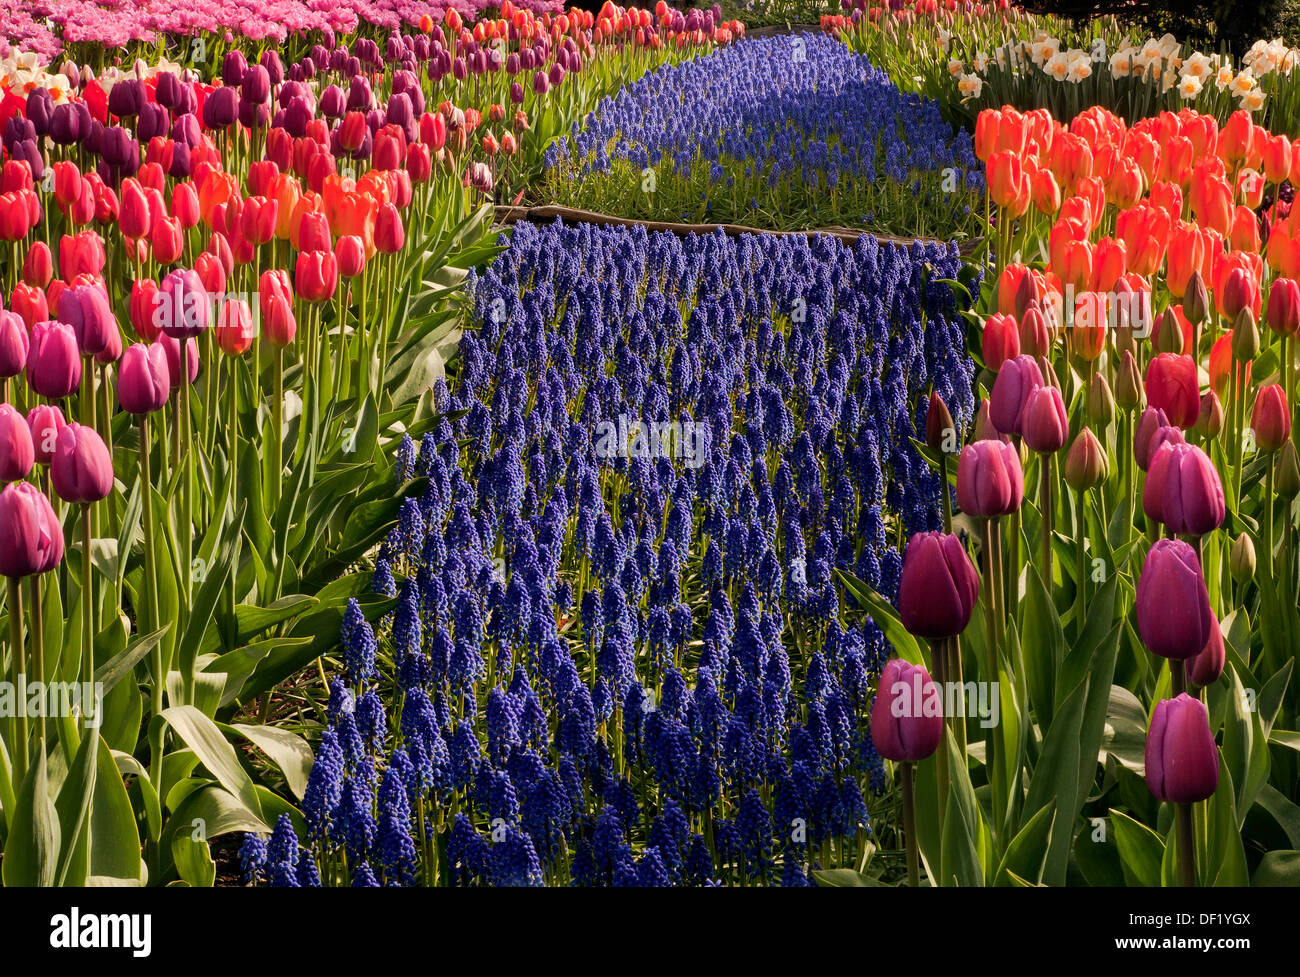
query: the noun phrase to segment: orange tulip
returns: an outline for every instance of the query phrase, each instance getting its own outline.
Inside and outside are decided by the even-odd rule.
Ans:
[[[1283,135],[1265,137],[1262,141],[1261,152],[1264,172],[1269,182],[1279,184],[1288,178],[1291,170],[1291,142]]]
[[[1185,185],[1190,179],[1191,170],[1195,155],[1194,147],[1188,138],[1180,136],[1175,136],[1163,145],[1158,175],[1159,180],[1166,180]]]
[[[1149,196],[1150,202],[1155,206],[1165,211],[1172,220],[1179,220],[1182,214],[1183,204],[1183,192],[1178,184],[1170,182],[1160,182],[1152,185]]]
[[[1260,250],[1261,244],[1258,220],[1255,212],[1246,206],[1239,206],[1235,209],[1229,239],[1232,248],[1236,250],[1255,252]]]
[[[1098,241],[1093,254],[1093,273],[1090,285],[1092,290],[1098,292],[1108,292],[1112,290],[1116,282],[1125,275],[1127,268],[1127,250],[1124,242],[1107,236]]]
[[[1140,200],[1143,192],[1144,182],[1142,171],[1133,159],[1123,158],[1117,162],[1113,176],[1107,186],[1107,194],[1108,202],[1112,203],[1122,210],[1132,207]]]
[[[1257,209],[1261,206],[1265,181],[1259,173],[1252,169],[1243,169],[1237,178],[1237,191],[1239,199],[1247,206],[1253,209]]]
[[[998,207],[1006,208],[1014,216],[1019,216],[1025,211],[1017,208],[1021,197],[1028,197],[1027,179],[1019,154],[1010,150],[1003,150],[991,155],[987,165],[987,179],[991,198]]]
[[[1225,236],[1229,233],[1232,221],[1233,199],[1232,187],[1225,181],[1211,177],[1192,182],[1191,208],[1202,226],[1212,229]]]
[[[1249,114],[1243,110],[1238,110],[1232,114],[1220,132],[1218,156],[1230,165],[1235,165],[1249,158],[1254,148],[1255,127]]]
[[[1034,175],[1031,182],[1031,194],[1034,205],[1040,213],[1049,216],[1054,216],[1061,207],[1061,193],[1060,188],[1053,174],[1047,169],[1039,169]]]
[[[1166,281],[1171,294],[1180,299],[1185,293],[1188,281],[1193,273],[1202,267],[1205,250],[1205,242],[1196,224],[1179,220],[1172,228],[1169,239]]]

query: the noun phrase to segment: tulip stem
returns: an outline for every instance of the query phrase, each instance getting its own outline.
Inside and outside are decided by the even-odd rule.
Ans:
[[[906,851],[908,882],[911,887],[919,887],[919,862],[915,826],[915,808],[913,774],[913,763],[904,762],[899,765],[899,772],[903,803],[904,839]]]
[[[1085,628],[1087,599],[1086,590],[1086,568],[1087,564],[1085,548],[1087,531],[1086,512],[1086,490],[1080,489],[1077,494],[1078,525],[1076,529],[1076,587],[1075,616],[1078,632],[1081,636]]]
[[[1180,802],[1175,805],[1175,814],[1177,827],[1180,882],[1183,887],[1196,887],[1195,846],[1192,804]]]
[[[23,644],[23,605],[19,577],[7,577],[8,610],[10,633],[10,665],[11,687],[16,697],[22,695],[25,665],[25,656]],[[20,789],[26,774],[28,756],[28,728],[27,709],[15,707],[15,715],[10,718],[11,740],[11,760],[14,771],[13,783]],[[10,812],[6,812],[6,819],[11,827],[14,819]]]
[[[1261,555],[1263,559],[1263,571],[1271,577],[1273,569],[1274,515],[1275,483],[1275,468],[1274,459],[1270,458],[1266,467],[1266,477],[1264,507],[1264,535]]]
[[[945,741],[941,742],[937,755],[937,774],[939,826],[942,830],[943,816],[945,811],[950,780],[949,759]],[[944,639],[936,639],[931,642],[931,663],[935,685],[940,689],[945,689],[948,680],[947,657]],[[944,716],[944,728],[947,728],[947,717]]]
[[[952,507],[948,475],[948,462],[947,453],[941,450],[939,454],[939,469],[941,488],[941,497],[944,525],[944,533],[952,534]]]
[[[274,355],[274,386],[272,404],[272,426],[270,447],[272,454],[272,510],[277,509],[280,501],[283,463],[282,457],[283,417],[283,349],[277,345]]]
[[[229,455],[230,477],[228,495],[230,515],[234,519],[236,508],[236,494],[235,487],[238,476],[238,378],[239,358],[231,357],[229,361]],[[232,567],[228,597],[228,650],[234,650],[237,637],[236,605],[236,594],[238,567]]]
[[[985,565],[985,598],[987,679],[994,694],[1000,695],[998,662],[1000,625],[998,603],[998,564],[995,541],[999,538],[996,519],[990,518],[984,521],[982,546]],[[1002,808],[1004,797],[1001,767],[996,758],[996,736],[993,724],[989,724],[985,731],[985,763],[993,798],[994,824],[995,833],[1001,830],[1003,815]]]
[[[150,633],[160,626],[158,605],[154,543],[154,521],[148,414],[141,414],[139,418],[139,431],[140,437],[139,460],[143,498],[142,511],[142,523],[144,558],[144,576],[147,631],[144,627],[140,630]],[[152,656],[154,679],[151,694],[152,715],[158,715],[162,709],[162,698],[165,681],[165,667],[162,642],[160,641],[153,647]]]
[[[91,503],[83,503],[82,508],[82,535],[83,541],[82,556],[82,614],[83,634],[82,671],[83,679],[90,688],[94,680],[94,658],[93,643],[95,619],[91,550],[93,542],[93,520]]]
[[[1053,586],[1052,542],[1053,524],[1050,454],[1042,454],[1040,458],[1040,495],[1041,525],[1040,529],[1041,555],[1043,567],[1043,581],[1049,589]]]

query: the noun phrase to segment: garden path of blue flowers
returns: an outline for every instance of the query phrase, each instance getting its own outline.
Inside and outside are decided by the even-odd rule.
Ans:
[[[397,597],[396,609],[373,630],[354,606],[344,622],[343,673],[332,679],[328,717],[302,806],[306,838],[281,817],[269,842],[249,834],[242,850],[245,880],[278,885],[808,885],[812,869],[857,863],[871,832],[866,797],[884,783],[867,724],[873,681],[890,652],[879,628],[847,603],[834,571],[851,571],[892,599],[900,572],[899,536],[939,526],[938,479],[914,447],[932,386],[965,425],[973,409],[964,325],[947,284],[962,264],[955,245],[888,246],[866,236],[851,248],[830,237],[679,235],[558,223],[515,226],[503,255],[470,281],[475,327],[463,337],[455,379],[434,391],[444,416],[433,434],[397,446],[399,479],[428,478],[422,499],[408,501],[375,569],[374,589]]]

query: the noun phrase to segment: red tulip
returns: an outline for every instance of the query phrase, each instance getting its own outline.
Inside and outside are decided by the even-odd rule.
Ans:
[[[1184,429],[1190,428],[1195,422],[1199,413],[1200,403],[1196,364],[1191,356],[1161,353],[1148,364],[1145,379],[1145,387],[1149,404],[1164,411],[1170,423]]]
[[[81,274],[99,275],[103,270],[106,258],[103,242],[97,232],[88,230],[74,235],[64,235],[60,241],[60,271],[64,282],[71,282]]]
[[[53,276],[53,264],[52,255],[47,244],[42,241],[34,241],[28,250],[22,268],[22,280],[31,287],[44,288],[48,286]]]
[[[982,354],[986,368],[996,373],[1005,360],[1015,358],[1020,352],[1020,341],[1018,327],[1014,317],[996,312],[986,320],[982,335]]]
[[[399,252],[405,243],[405,234],[401,216],[394,204],[386,203],[380,206],[377,213],[374,239],[377,250],[382,253],[391,254]]]
[[[262,273],[259,283],[259,311],[262,333],[273,346],[284,347],[292,343],[296,335],[296,323],[293,311],[293,294],[286,272],[279,270],[269,270]]]
[[[1256,396],[1251,417],[1251,427],[1255,433],[1256,442],[1261,451],[1270,452],[1280,449],[1290,436],[1292,427],[1290,411],[1284,389],[1280,384],[1270,384],[1260,389]]]
[[[340,275],[344,278],[352,278],[358,276],[364,269],[366,258],[364,245],[360,237],[353,235],[344,235],[337,240],[334,251],[337,261]]]
[[[1268,326],[1280,336],[1295,337],[1300,330],[1300,284],[1289,278],[1279,278],[1274,280],[1270,288],[1267,312]]]
[[[142,238],[148,233],[151,223],[148,203],[143,186],[133,177],[128,177],[122,184],[118,219],[119,227],[123,235],[128,238]]]
[[[228,355],[241,355],[250,349],[256,334],[251,310],[246,301],[235,299],[227,299],[222,305],[215,330],[215,337],[218,347]]]
[[[337,262],[331,250],[301,251],[297,257],[295,272],[295,290],[300,297],[309,302],[329,300],[333,295],[337,285],[338,271]]]

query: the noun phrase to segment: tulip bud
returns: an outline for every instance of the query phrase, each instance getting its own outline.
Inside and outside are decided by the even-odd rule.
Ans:
[[[942,696],[924,666],[910,664],[900,659],[892,659],[884,666],[878,684],[878,691],[871,710],[871,731],[873,743],[880,756],[895,762],[916,762],[932,755],[943,737]]]
[[[1208,641],[1201,652],[1186,661],[1186,675],[1190,684],[1201,687],[1206,687],[1218,681],[1225,663],[1225,647],[1222,633],[1218,620],[1214,618]]]
[[[1288,438],[1279,450],[1276,463],[1275,488],[1278,496],[1288,501],[1293,500],[1300,492],[1300,461],[1297,457],[1297,453],[1294,441]]]
[[[1219,780],[1219,754],[1209,723],[1207,709],[1203,703],[1184,692],[1175,698],[1159,701],[1154,711],[1145,749],[1146,779],[1152,794],[1159,800],[1176,803],[1191,803],[1209,798],[1215,793]]]
[[[926,441],[929,448],[939,454],[955,449],[958,442],[953,420],[945,403],[937,393],[932,392],[929,397],[926,421]]]
[[[1157,353],[1180,355],[1185,351],[1185,336],[1173,306],[1169,306],[1166,310],[1157,324],[1153,341]]]
[[[1037,363],[1032,357],[1022,354],[1004,362],[999,371],[990,396],[990,418],[999,431],[1021,434],[1021,419],[1031,392],[1043,386],[1043,375]]]
[[[1118,406],[1125,411],[1131,411],[1143,406],[1145,398],[1142,381],[1135,357],[1131,351],[1126,350],[1123,354],[1117,371],[1116,392],[1116,401]]]
[[[1264,387],[1257,393],[1251,416],[1251,427],[1254,431],[1257,446],[1264,452],[1273,452],[1279,450],[1290,437],[1291,429],[1291,416],[1285,393],[1280,384],[1271,384]]]
[[[939,532],[922,532],[912,536],[905,551],[898,593],[898,608],[903,625],[914,635],[932,639],[951,637],[961,633],[969,622],[978,595],[979,583],[975,569],[958,536]]]
[[[989,440],[1000,440],[1009,442],[1008,438],[1000,432],[992,422],[990,416],[989,402],[987,398],[982,400],[977,410],[974,428],[974,441]]]
[[[1084,491],[1094,487],[1104,481],[1108,473],[1108,459],[1104,448],[1089,428],[1085,427],[1079,433],[1067,454],[1065,465],[1065,477],[1069,485],[1078,491]]]
[[[112,490],[114,477],[111,457],[104,442],[93,428],[71,422],[59,432],[50,466],[51,481],[55,490],[64,501],[72,503],[92,503],[106,498]]]
[[[1237,315],[1233,330],[1232,351],[1235,359],[1244,363],[1251,363],[1258,354],[1261,344],[1261,337],[1252,311],[1248,308],[1243,308]]]
[[[1088,417],[1091,422],[1103,429],[1110,424],[1115,415],[1116,407],[1115,400],[1104,374],[1099,372],[1094,374],[1090,385],[1087,406]]]
[[[1267,312],[1268,326],[1280,336],[1295,337],[1300,330],[1300,284],[1289,278],[1278,278],[1271,284]]]
[[[1230,552],[1230,571],[1233,578],[1238,584],[1244,584],[1253,577],[1256,565],[1256,553],[1252,538],[1243,531],[1234,542]]]
[[[1226,513],[1223,487],[1217,471],[1203,450],[1196,446],[1184,443],[1164,442],[1154,451],[1143,490],[1142,503],[1144,512],[1155,521],[1164,523],[1172,533],[1200,536],[1221,526]]]
[[[1051,338],[1046,319],[1036,299],[1028,305],[1021,316],[1018,336],[1020,352],[1038,359],[1046,358],[1051,348]]]
[[[1193,431],[1202,440],[1216,438],[1223,428],[1224,420],[1224,411],[1218,396],[1212,389],[1202,394],[1200,412],[1196,422],[1193,426]]]
[[[1198,270],[1193,271],[1188,281],[1182,303],[1184,315],[1193,326],[1199,326],[1207,319],[1209,308],[1209,296],[1204,280]]]

